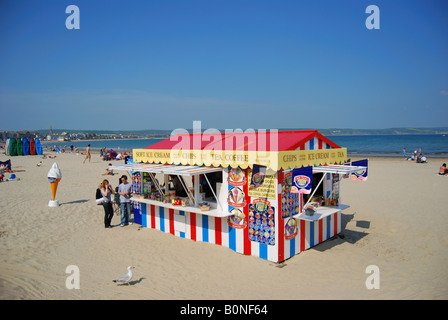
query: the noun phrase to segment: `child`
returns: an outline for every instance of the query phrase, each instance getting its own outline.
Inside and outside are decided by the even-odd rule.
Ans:
[[[118,185],[115,189],[114,199],[113,204],[114,202],[114,211],[116,211],[120,209],[120,195],[118,193]]]
[[[109,167],[113,165],[110,163],[107,165],[109,166],[106,170],[106,172],[101,175],[114,175],[113,170],[109,169],[111,168]]]

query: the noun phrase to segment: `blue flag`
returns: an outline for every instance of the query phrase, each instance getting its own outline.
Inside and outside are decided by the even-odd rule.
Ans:
[[[291,192],[292,193],[294,193],[311,194],[312,184],[313,167],[309,166],[307,167],[293,169],[292,179]]]
[[[266,176],[266,166],[259,165],[255,164],[253,164],[252,174],[251,181],[249,189],[250,190],[257,188],[263,185],[265,174]]]

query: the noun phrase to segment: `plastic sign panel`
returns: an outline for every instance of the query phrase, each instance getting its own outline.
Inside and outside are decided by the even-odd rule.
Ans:
[[[365,169],[357,171],[351,173],[351,179],[354,180],[366,181],[367,180],[368,168],[368,159],[362,159],[364,160],[354,161],[350,164],[353,166],[360,166],[365,167]]]
[[[291,192],[294,193],[310,194],[311,193],[312,185],[312,180],[313,170],[312,166],[308,166],[308,167],[293,169],[292,181]]]
[[[272,199],[276,199],[276,189],[277,185],[276,180],[276,174],[270,174],[272,170],[268,170],[266,166],[254,164],[253,169],[249,169],[249,175],[251,179],[249,187],[249,196],[254,197]]]

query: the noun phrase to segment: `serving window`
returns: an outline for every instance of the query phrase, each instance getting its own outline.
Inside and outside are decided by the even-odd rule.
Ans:
[[[194,208],[206,214],[218,216],[227,216],[229,213],[224,208],[219,199],[223,180],[223,168],[196,166],[168,165],[154,164],[136,164],[134,165],[114,166],[113,169],[131,171],[133,178],[133,188],[134,194],[132,200],[169,207],[189,207],[188,210]]]
[[[324,184],[319,182],[323,179],[324,173],[317,172],[319,173],[313,173],[312,186],[312,190],[315,191],[314,194],[304,194],[304,201],[305,203],[309,201],[321,205],[325,203],[324,192]],[[313,197],[310,199],[311,195]]]

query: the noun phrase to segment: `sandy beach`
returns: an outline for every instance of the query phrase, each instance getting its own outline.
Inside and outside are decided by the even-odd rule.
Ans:
[[[361,182],[344,179],[341,185],[342,202],[351,206],[342,215],[343,236],[327,241],[288,260],[280,265],[254,257],[238,254],[225,247],[183,239],[155,230],[143,228],[135,224],[119,228],[119,214],[114,214],[112,230],[103,228],[104,210],[94,202],[94,191],[104,177],[108,162],[102,161],[98,154],[93,154],[91,163],[83,163],[83,155],[59,154],[55,159],[44,159],[40,156],[26,156],[10,157],[0,154],[0,162],[11,158],[13,170],[20,181],[0,182],[0,299],[272,299],[448,299],[448,199],[447,194],[448,176],[437,176],[438,168],[448,159],[429,159],[429,164],[418,164],[398,158],[369,158],[369,181]],[[52,194],[46,175],[54,161],[58,163],[63,175],[56,196],[61,205],[55,209],[47,206]],[[80,289],[66,289],[66,267],[74,264],[80,269]],[[380,272],[380,289],[366,289],[366,267],[376,265]],[[117,285],[110,280],[125,273],[128,265],[135,266],[132,285]],[[119,175],[107,176],[113,187],[117,186]],[[118,165],[124,161],[113,161]]]

